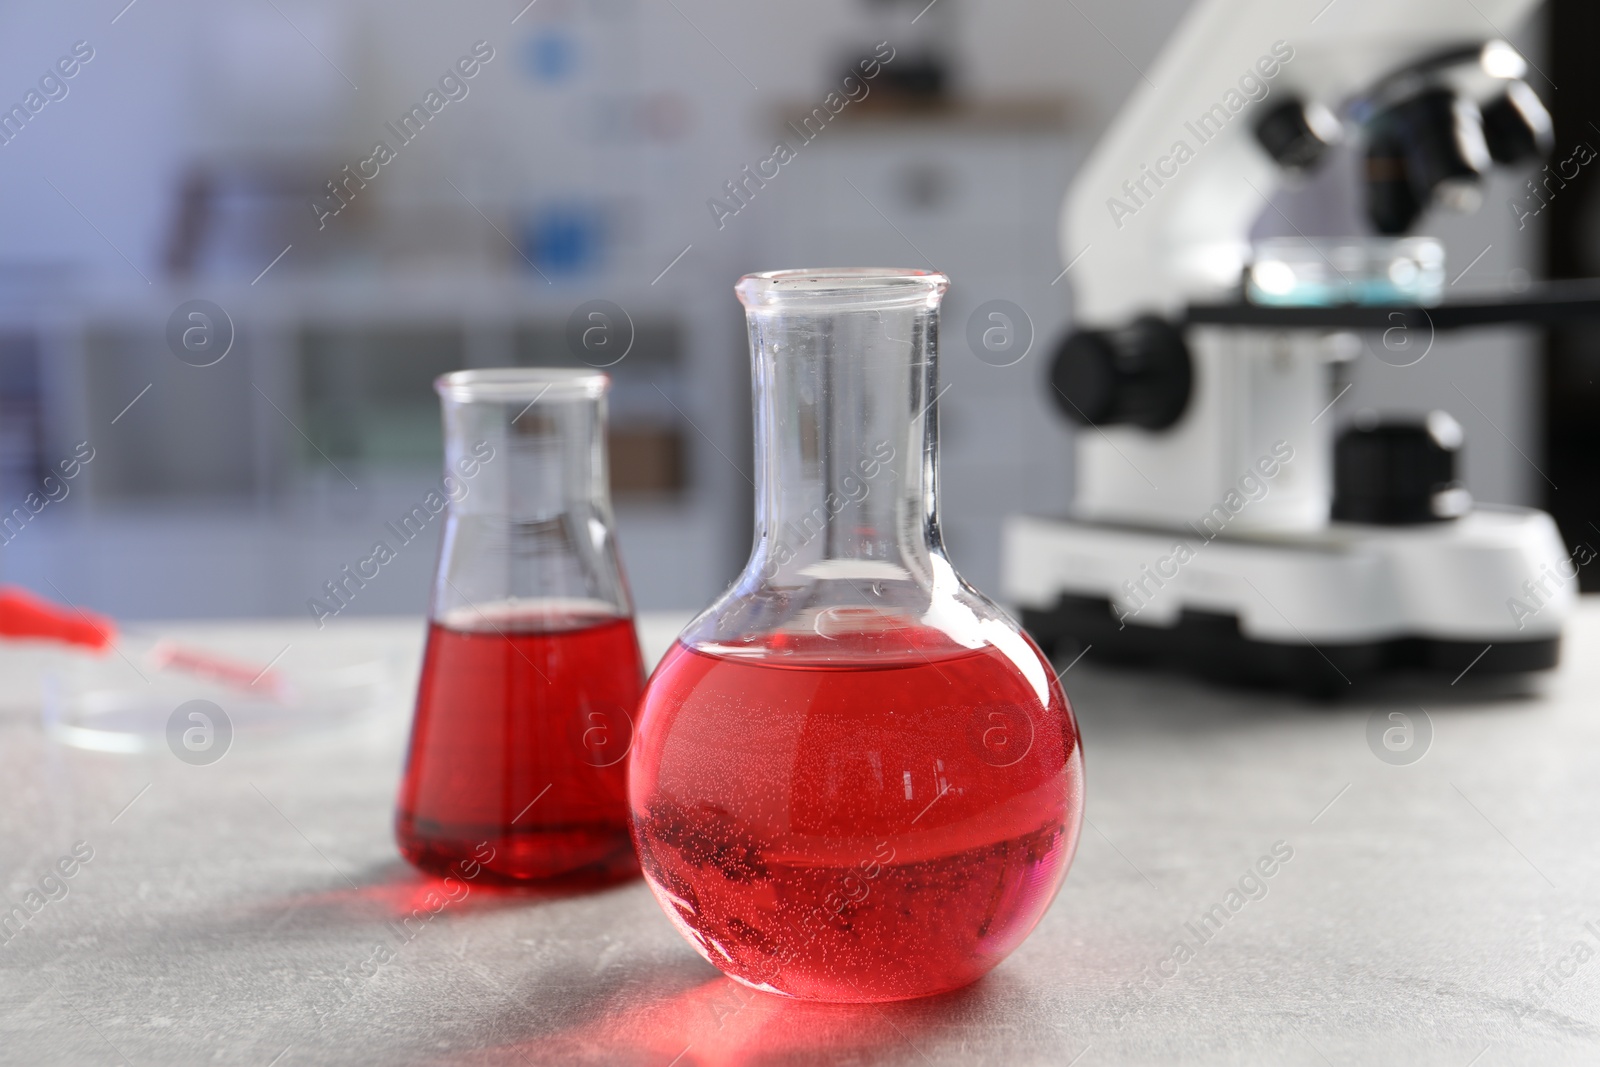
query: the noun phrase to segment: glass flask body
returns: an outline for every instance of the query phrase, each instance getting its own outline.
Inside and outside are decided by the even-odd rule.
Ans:
[[[605,882],[638,870],[627,826],[626,760],[643,672],[628,593],[616,553],[604,447],[606,376],[588,371],[496,370],[458,372],[438,379],[445,430],[445,480],[433,497],[449,498],[409,752],[397,804],[396,835],[402,855],[430,873],[474,876],[480,868],[501,881]]]
[[[633,828],[645,876],[666,913],[705,958],[746,985],[798,997],[836,1001],[890,1001],[955,989],[984,975],[1028,936],[1059,888],[1076,847],[1082,808],[1082,762],[1075,719],[1047,659],[1007,615],[960,579],[946,558],[938,528],[935,348],[943,276],[915,271],[794,271],[748,276],[737,287],[748,317],[754,367],[758,471],[756,537],[751,560],[731,589],[687,627],[649,680],[641,705],[629,776]]]

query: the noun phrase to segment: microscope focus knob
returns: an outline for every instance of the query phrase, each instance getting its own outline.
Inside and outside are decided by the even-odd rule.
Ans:
[[[1471,507],[1471,496],[1456,478],[1456,457],[1465,438],[1461,426],[1449,413],[1435,410],[1422,421],[1358,422],[1339,438],[1335,447],[1335,490],[1331,517],[1337,521],[1384,525],[1405,525],[1445,521],[1463,516]]]
[[[1497,163],[1512,164],[1546,155],[1554,145],[1553,124],[1550,114],[1532,88],[1519,79],[1510,83],[1505,93],[1482,106],[1482,122],[1485,139],[1491,156]]]
[[[1051,370],[1051,382],[1057,406],[1071,421],[1090,426],[1129,424],[1157,431],[1175,424],[1187,405],[1193,378],[1190,356],[1181,331],[1158,316],[1142,316],[1124,329],[1111,331],[1074,330],[1059,346]]]

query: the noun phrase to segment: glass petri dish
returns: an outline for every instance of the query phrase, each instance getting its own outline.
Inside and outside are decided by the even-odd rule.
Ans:
[[[1382,238],[1378,237],[1322,238],[1272,238],[1255,243],[1246,277],[1246,296],[1253,303],[1274,306],[1301,306],[1435,304],[1442,298],[1445,278],[1443,245],[1431,237]]]
[[[350,725],[374,710],[391,690],[395,667],[381,649],[324,648],[313,645],[269,648],[244,635],[215,636],[204,641],[150,634],[124,633],[113,649],[100,654],[75,652],[53,656],[42,680],[41,718],[47,736],[72,747],[101,752],[138,753],[167,749],[196,723],[225,734],[228,740],[241,737],[262,740]],[[210,721],[192,720],[179,709],[198,700],[221,710],[221,718],[201,707]],[[281,651],[281,661],[265,669]]]

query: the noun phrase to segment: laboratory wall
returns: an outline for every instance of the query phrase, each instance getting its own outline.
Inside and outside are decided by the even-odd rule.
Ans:
[[[694,609],[736,575],[749,548],[751,443],[748,350],[732,283],[745,271],[793,266],[874,265],[938,268],[950,274],[941,369],[944,528],[956,566],[979,587],[997,588],[1003,516],[1065,510],[1073,493],[1073,433],[1058,414],[1045,377],[1051,350],[1071,321],[1071,287],[1056,242],[1057,212],[1073,173],[1154,58],[1185,2],[820,0],[806,5],[749,5],[720,0],[395,0],[71,0],[0,8],[0,105],[23,99],[45,75],[62,90],[4,132],[0,152],[0,493],[8,513],[66,460],[80,460],[64,492],[0,534],[0,580],[126,618],[296,615],[438,480],[440,436],[432,378],[468,366],[585,364],[567,340],[570,317],[588,301],[607,300],[625,312],[628,354],[612,366],[613,481],[624,560],[640,607]],[[1439,344],[1412,367],[1360,359],[1336,415],[1449,408],[1467,428],[1466,481],[1480,500],[1537,500],[1538,385],[1532,339],[1508,330]],[[1532,239],[1501,206],[1522,178],[1492,186],[1478,216],[1431,219],[1459,271],[1482,248],[1464,282],[1510,277],[1536,262]],[[348,603],[350,615],[423,611],[438,529],[427,530]],[[1031,341],[1014,361],[990,359],[967,344],[969,317],[996,298],[1021,306]],[[199,300],[223,354],[207,364],[173,343]],[[760,177],[781,136],[798,146],[773,177]],[[804,126],[839,91],[848,102]],[[1517,42],[1538,55],[1536,28]],[[1277,201],[1295,218],[1294,190]]]

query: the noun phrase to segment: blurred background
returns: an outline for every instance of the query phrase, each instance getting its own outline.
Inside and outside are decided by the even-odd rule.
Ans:
[[[93,456],[25,521],[0,528],[0,579],[126,618],[296,615],[440,478],[435,375],[468,366],[581,364],[566,329],[581,305],[605,299],[625,311],[633,342],[614,374],[612,448],[620,544],[641,609],[696,609],[736,574],[749,550],[751,445],[748,357],[733,281],[751,269],[855,265],[933,267],[952,275],[941,364],[944,526],[955,565],[981,589],[998,587],[1000,521],[1008,511],[1060,512],[1072,498],[1072,438],[1048,397],[1047,356],[1072,314],[1055,233],[1061,198],[1077,167],[1186,7],[1184,0],[824,0],[778,7],[711,0],[212,0],[66,0],[0,7],[0,107],[20,106],[0,118],[0,511],[11,515],[63,460]],[[1422,364],[1397,369],[1364,354],[1337,417],[1449,408],[1466,427],[1465,482],[1478,500],[1550,507],[1569,541],[1585,539],[1597,451],[1594,334],[1492,330],[1441,339]],[[1536,217],[1517,217],[1530,172],[1493,178],[1477,215],[1429,217],[1419,230],[1445,239],[1450,278],[1469,266],[1474,283],[1600,273],[1591,167]],[[1600,135],[1583,123],[1600,96],[1586,41],[1594,41],[1594,13],[1560,0],[1514,43],[1537,63],[1556,120],[1557,154]],[[979,360],[964,341],[968,314],[990,299],[1015,301],[1033,321],[1034,349],[1010,367]],[[354,599],[348,614],[422,612],[436,546],[418,540]],[[804,144],[794,131],[884,41],[894,58]],[[203,300],[215,363],[173,344]],[[1286,217],[1314,220],[1322,193],[1288,190],[1278,198]],[[764,184],[748,177],[782,136],[797,154]],[[75,73],[28,97],[69,56]]]

